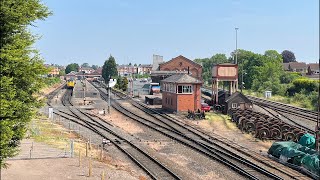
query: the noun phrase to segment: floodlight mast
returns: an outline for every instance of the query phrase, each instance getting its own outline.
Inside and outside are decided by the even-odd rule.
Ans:
[[[239,28],[237,27],[235,28],[236,32],[236,45],[235,58],[235,64],[239,63],[237,61],[238,48],[237,45],[237,32]]]

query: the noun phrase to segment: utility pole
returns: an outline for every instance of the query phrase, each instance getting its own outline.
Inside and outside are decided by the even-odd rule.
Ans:
[[[108,87],[107,85],[108,89],[108,114],[110,114],[110,110],[111,102],[110,104],[111,100],[110,101],[111,96],[110,85],[110,81],[111,77],[109,75]]]
[[[239,28],[236,27],[235,29],[236,31],[236,46],[235,59],[235,64],[239,63],[237,61],[238,48],[237,50],[237,32]]]
[[[243,73],[244,75],[243,68],[244,64],[243,61],[245,60],[242,60],[242,67],[241,80],[241,92],[242,94],[243,86],[243,82],[244,84],[243,79]]]

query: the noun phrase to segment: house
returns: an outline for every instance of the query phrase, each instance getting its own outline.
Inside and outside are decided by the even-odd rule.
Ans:
[[[121,76],[128,76],[128,75],[130,76],[134,74],[139,74],[141,75],[146,74],[150,74],[152,67],[152,65],[150,64],[145,64],[137,66],[129,65],[118,65],[117,68],[118,74]]]
[[[289,63],[285,63],[281,64],[283,65],[283,70],[285,71],[289,71]]]
[[[231,109],[243,109],[241,110],[248,109],[252,109],[253,105],[253,103],[244,95],[240,92],[235,92],[230,96],[226,98],[223,105],[224,105],[224,113],[228,113]]]
[[[199,109],[201,109],[201,89],[202,81],[199,80],[187,74],[175,74],[161,81],[162,101],[162,108],[165,109],[172,111],[179,112],[185,112],[189,110],[195,111]]]
[[[318,75],[319,73],[319,64],[317,63],[310,63],[309,65],[308,63],[307,75]]]
[[[54,67],[52,66],[47,68],[49,68],[49,71],[48,76],[50,76],[54,77],[59,75],[59,71],[60,71],[58,67]]]
[[[138,73],[143,75],[144,74],[150,74],[152,69],[152,65],[150,64],[141,64],[143,65],[139,65],[138,68]]]
[[[305,73],[307,72],[307,67],[306,63],[302,62],[292,62],[288,63],[283,63],[283,69],[286,71],[296,72]]]

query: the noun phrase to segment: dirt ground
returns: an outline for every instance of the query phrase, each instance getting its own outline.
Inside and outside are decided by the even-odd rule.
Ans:
[[[204,120],[195,120],[197,121],[190,120],[186,118],[182,115],[178,116],[174,116],[177,118],[190,125],[192,125],[203,131],[208,133],[217,134],[225,138],[246,148],[256,152],[259,153],[266,155],[268,150],[271,146],[273,142],[274,141],[262,141],[253,137],[252,135],[248,134],[242,132],[237,128],[235,123],[231,122],[230,117],[226,116],[227,115],[218,114],[211,112],[207,113],[206,114],[206,119]]]
[[[69,130],[60,125],[52,123],[42,116],[35,119],[30,123],[29,131],[27,132],[26,137],[27,138],[31,137],[31,139],[24,139],[21,143],[19,155],[7,161],[8,167],[1,170],[0,180],[41,180],[48,179],[52,180],[71,179],[77,180],[80,179],[101,179],[103,175],[107,179],[138,179],[143,180],[148,178],[133,169],[127,164],[118,160],[106,153],[104,153],[104,157],[102,161],[98,159],[100,156],[100,150],[93,148],[91,152],[92,156],[92,174],[89,178],[89,157],[85,157],[85,142],[78,138],[76,134],[72,133],[69,133]],[[74,145],[75,154],[73,158],[66,152],[70,150],[70,147],[66,145],[71,139],[75,140]],[[57,84],[52,87],[41,90],[41,96],[44,96],[61,85]],[[79,153],[81,150],[81,166],[79,166]],[[30,160],[30,154],[32,148],[32,157]]]
[[[30,159],[26,159],[17,157],[15,160],[11,160],[7,161],[9,165],[8,169],[1,169],[1,180],[42,180],[46,179],[55,180],[69,179],[73,180],[87,179],[85,180],[101,179],[102,173],[104,173],[105,179],[138,179],[130,174],[130,172],[123,170],[119,169],[115,166],[93,160],[92,163],[92,175],[93,176],[89,177],[89,158],[82,157],[81,162],[81,166],[79,167],[79,157],[69,158],[57,157],[52,154],[49,158],[47,153],[41,152],[47,156],[45,157],[38,156],[38,158]],[[33,142],[34,147],[39,147],[43,148],[44,144],[39,143],[29,139],[29,142]],[[22,143],[22,149],[29,152],[29,147],[27,143]],[[47,145],[49,150],[58,152],[62,150],[53,148]],[[20,154],[25,154],[25,152],[21,152]]]

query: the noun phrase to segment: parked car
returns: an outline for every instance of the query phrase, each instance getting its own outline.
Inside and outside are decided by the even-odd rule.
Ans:
[[[211,108],[207,103],[201,103],[201,110],[207,112],[209,112]]]

